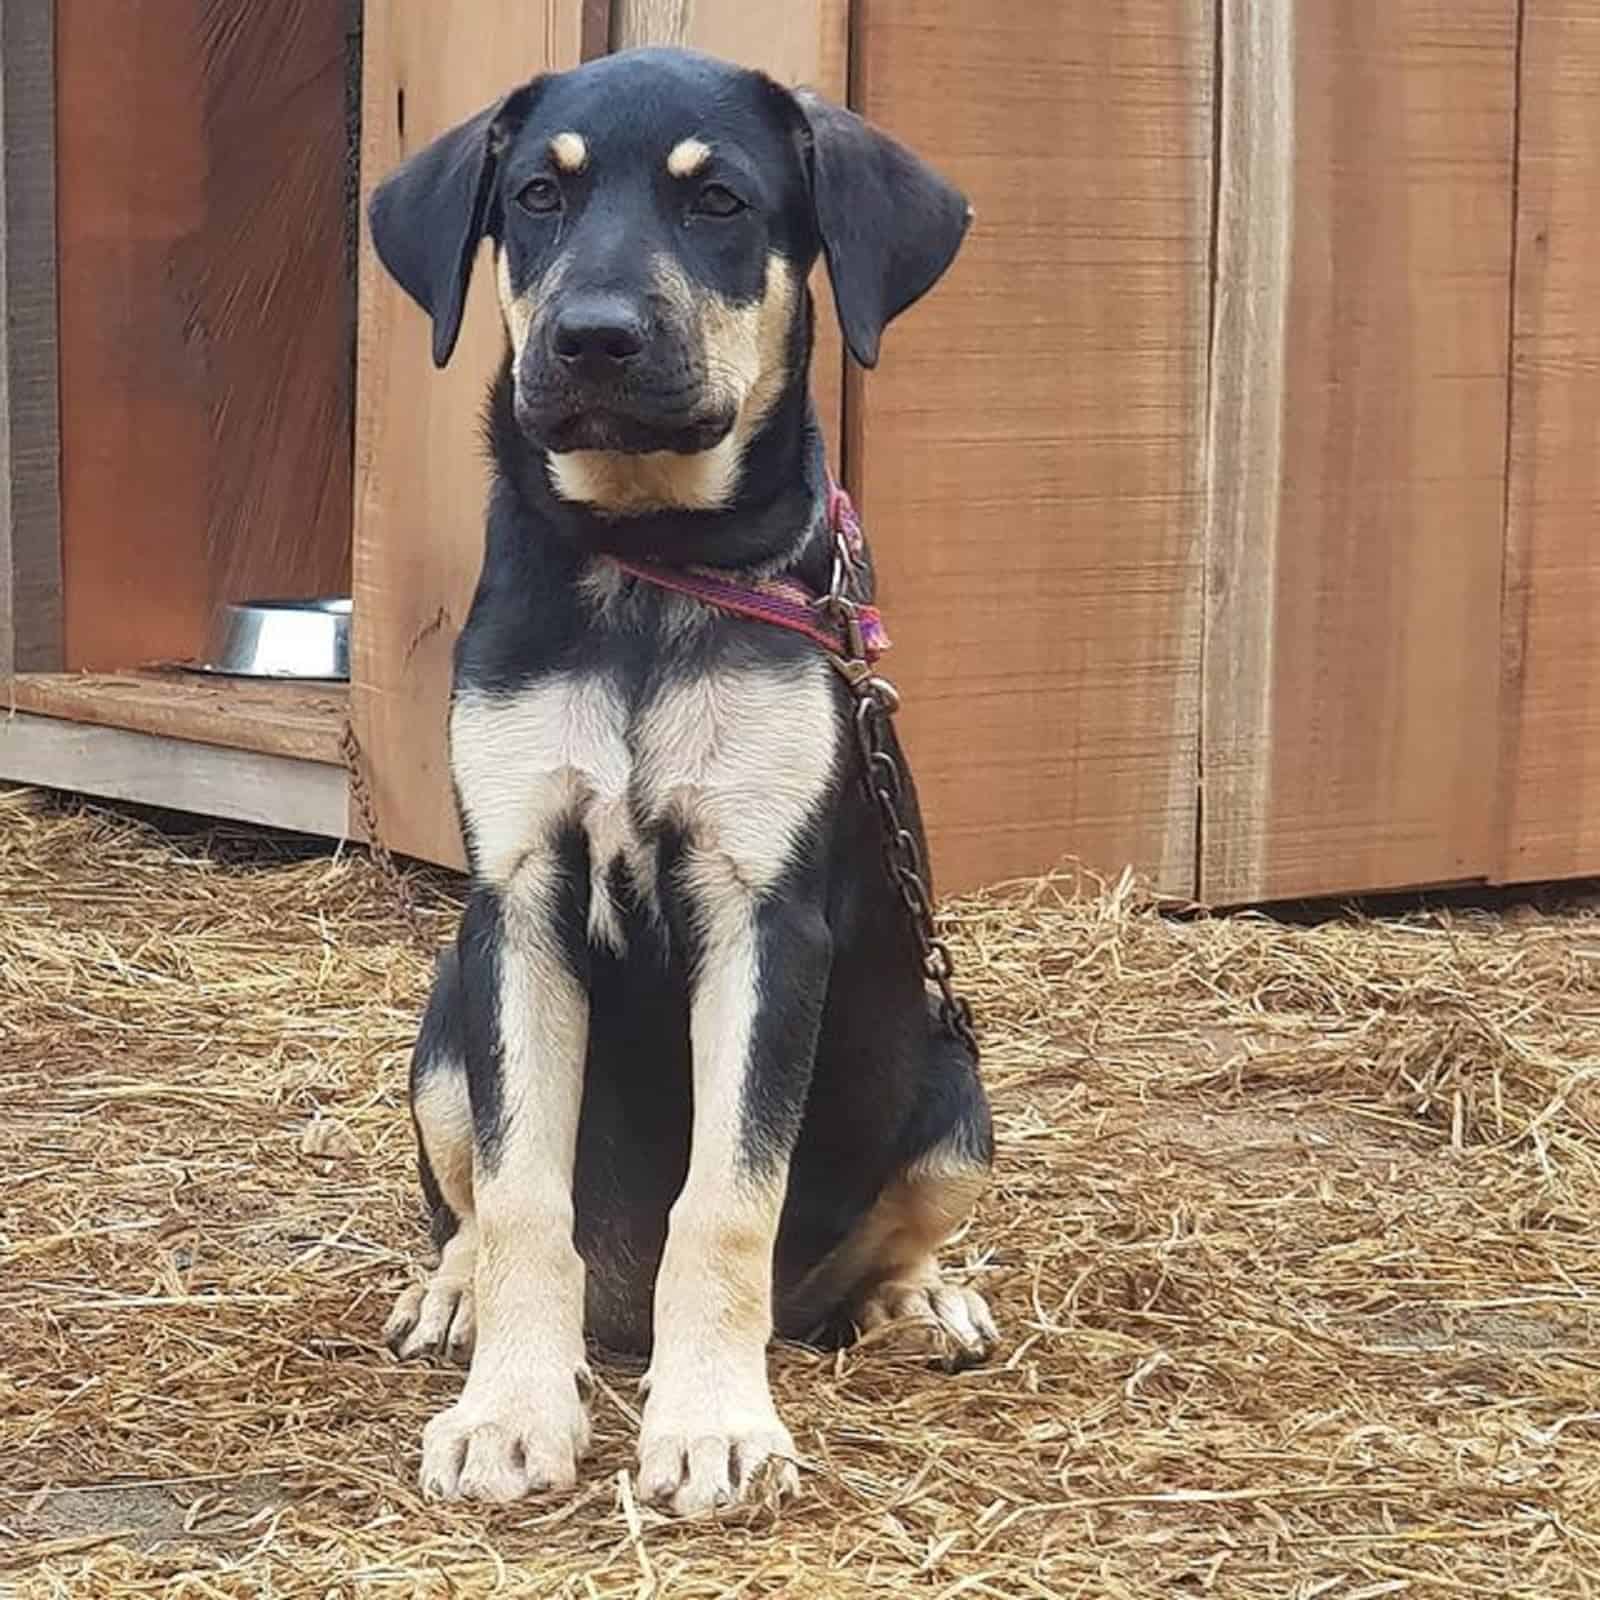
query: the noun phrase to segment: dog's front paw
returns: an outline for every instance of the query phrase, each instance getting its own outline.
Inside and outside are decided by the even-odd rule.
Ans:
[[[426,1498],[510,1502],[532,1493],[569,1490],[576,1485],[578,1464],[589,1444],[589,1423],[585,1400],[587,1373],[582,1371],[544,1386],[475,1393],[471,1380],[461,1400],[429,1421],[423,1433],[421,1487]]]
[[[639,1483],[640,1498],[688,1518],[753,1497],[758,1485],[766,1484],[776,1498],[800,1492],[793,1440],[766,1395],[741,1403],[719,1397],[701,1405],[668,1406],[660,1403],[660,1388],[652,1388],[641,1429]]]

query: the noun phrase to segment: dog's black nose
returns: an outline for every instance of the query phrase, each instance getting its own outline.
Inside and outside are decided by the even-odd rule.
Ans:
[[[559,358],[568,364],[601,367],[624,364],[641,354],[645,343],[645,330],[641,320],[624,299],[611,296],[589,296],[569,303],[555,317],[553,329],[554,349]]]

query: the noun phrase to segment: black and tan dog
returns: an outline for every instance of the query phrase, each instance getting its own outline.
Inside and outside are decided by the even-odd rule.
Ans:
[[[807,390],[813,314],[805,280],[823,251],[849,350],[870,367],[885,325],[940,278],[971,215],[964,199],[916,158],[848,112],[744,70],[688,53],[641,50],[533,81],[408,160],[373,196],[370,227],[381,260],[432,318],[434,361],[449,360],[480,240],[491,239],[509,348],[489,403],[494,469],[481,580],[456,653],[450,757],[474,884],[455,948],[442,959],[413,1062],[412,1104],[441,1261],[432,1279],[403,1295],[387,1332],[401,1355],[472,1352],[463,1396],[425,1429],[421,1480],[428,1494],[497,1500],[572,1483],[587,1440],[585,1330],[602,1345],[651,1352],[640,1448],[640,1492],[687,1514],[739,1497],[765,1462],[780,1487],[794,1487],[793,1445],[769,1395],[768,1338],[917,1318],[970,1358],[989,1352],[996,1329],[978,1294],[942,1282],[935,1253],[982,1190],[992,1151],[988,1109],[970,1053],[938,1025],[905,911],[884,869],[878,819],[854,766],[847,685],[805,637],[638,582],[616,564],[631,558],[829,581],[824,462]]]

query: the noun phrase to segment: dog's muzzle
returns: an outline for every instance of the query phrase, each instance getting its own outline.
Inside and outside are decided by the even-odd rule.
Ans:
[[[660,451],[699,452],[719,442],[735,423],[734,409],[716,404],[708,393],[705,364],[686,337],[653,320],[625,296],[598,293],[565,297],[550,311],[517,362],[515,411],[520,428],[537,444],[556,451],[601,450],[635,453]]]

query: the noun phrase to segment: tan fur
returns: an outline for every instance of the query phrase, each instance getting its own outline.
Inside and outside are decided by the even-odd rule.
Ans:
[[[504,251],[497,251],[495,260],[497,293],[504,323],[514,356],[520,357],[536,321],[539,309],[558,284],[565,265],[565,258],[559,258],[549,266],[542,276],[519,295],[514,292],[510,277],[509,263]]]
[[[551,938],[560,871],[547,835],[535,834],[520,852],[505,850],[491,867],[502,889],[504,963],[500,972],[499,1017],[504,1099],[503,1129],[494,1163],[486,1165],[476,1150],[472,1184],[477,1232],[474,1281],[475,1347],[466,1386],[455,1404],[429,1421],[423,1437],[422,1486],[427,1497],[506,1501],[538,1488],[571,1488],[590,1430],[582,1395],[584,1266],[572,1242],[572,1178],[588,1026],[588,1000]],[[452,735],[460,736],[462,707],[457,705]],[[559,790],[566,774],[554,773],[548,783]]]
[[[477,1255],[477,1225],[470,1212],[462,1216],[456,1232],[444,1246],[439,1265],[426,1283],[412,1285],[400,1296],[383,1332],[386,1341],[401,1359],[412,1359],[444,1350],[457,1361],[471,1357],[476,1337],[476,1321],[474,1284]]]
[[[936,1256],[939,1249],[970,1212],[987,1183],[987,1170],[949,1147],[938,1146],[920,1158],[887,1187],[852,1238],[813,1277],[834,1273],[833,1294],[854,1285],[853,1319],[864,1333],[893,1328],[901,1341],[911,1343],[920,1354],[954,1368],[986,1357],[998,1341],[998,1330],[986,1302],[976,1290],[945,1282]]]
[[[558,169],[569,174],[575,174],[582,171],[588,163],[588,150],[586,142],[580,134],[570,131],[563,131],[553,136],[549,144],[551,156]]]
[[[794,1289],[783,1309],[783,1321],[787,1327],[808,1327],[846,1292],[859,1294],[858,1317],[866,1327],[885,1319],[859,1316],[862,1308],[882,1307],[908,1288],[937,1289],[942,1285],[936,1253],[966,1218],[988,1184],[988,1170],[942,1144],[927,1152],[884,1188],[876,1203],[847,1239]]]
[[[785,345],[797,287],[786,262],[775,253],[768,257],[766,287],[761,301],[737,306],[695,289],[676,264],[664,259],[655,263],[657,286],[672,311],[693,326],[704,356],[711,395],[735,411],[737,420],[727,436],[711,449],[697,453],[578,451],[548,455],[549,475],[558,495],[621,516],[672,508],[714,510],[726,504],[734,492],[745,449],[778,398],[786,380]]]
[[[689,1174],[673,1210],[656,1287],[652,1356],[639,1447],[641,1496],[691,1516],[738,1497],[759,1464],[776,1459],[779,1491],[797,1488],[793,1443],[774,1407],[766,1374],[766,1347],[770,1338],[773,1256],[787,1173],[782,1168],[760,1181],[741,1172],[741,1107],[760,978],[751,879],[760,871],[740,871],[735,851],[691,851],[684,876],[705,928],[706,952],[691,1008],[693,1052],[693,1125]]]
[[[704,141],[691,137],[681,141],[672,148],[666,159],[666,169],[671,176],[681,179],[691,177],[701,169],[711,157],[711,149]]]
[[[422,1081],[413,1101],[419,1136],[443,1198],[458,1218],[469,1216],[473,1210],[472,1177],[473,1127],[465,1072],[459,1061],[442,1062]]]

